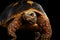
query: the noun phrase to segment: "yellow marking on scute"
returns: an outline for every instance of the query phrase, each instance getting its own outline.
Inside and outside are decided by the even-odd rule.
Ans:
[[[35,2],[31,1],[27,1],[27,3],[29,3],[32,7],[32,4]]]

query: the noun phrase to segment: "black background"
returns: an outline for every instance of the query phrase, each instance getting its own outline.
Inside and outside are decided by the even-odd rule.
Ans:
[[[47,0],[33,0],[33,1],[38,3],[41,4],[46,13],[50,20],[52,28],[53,33],[52,36],[51,40],[59,40],[59,27],[60,29],[58,22],[59,24],[59,19],[60,21],[59,17],[60,17],[58,12],[56,11],[57,9],[56,5],[57,7],[57,5],[55,1],[49,0],[51,1]],[[6,7],[12,3],[18,1],[16,0],[0,0],[0,13],[2,13]],[[6,39],[8,36],[6,32],[7,30],[4,28],[0,27],[0,40],[8,40]]]

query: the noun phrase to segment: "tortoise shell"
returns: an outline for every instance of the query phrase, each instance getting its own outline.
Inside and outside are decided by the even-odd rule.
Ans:
[[[40,4],[37,3],[32,1],[26,1],[25,3],[25,0],[22,4],[19,2],[13,3],[10,5],[1,13],[0,18],[0,25],[3,24],[4,24],[9,20],[15,17],[10,17],[18,13],[19,12],[23,12],[21,11],[27,10],[31,8],[33,8],[41,12],[46,15],[46,14]]]

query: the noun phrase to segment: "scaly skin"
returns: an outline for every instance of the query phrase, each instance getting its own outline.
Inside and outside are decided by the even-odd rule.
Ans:
[[[17,30],[18,30],[21,25],[20,18],[22,18],[18,15],[19,16],[15,18],[8,26],[8,31],[9,35],[10,35],[14,38],[10,40],[16,40],[16,38],[17,38],[15,33],[16,31]]]
[[[36,40],[40,39],[41,40],[50,40],[52,33],[52,31],[49,19],[48,19],[47,15],[46,15],[43,13],[35,9],[32,8],[28,10],[21,12],[24,13],[22,12],[28,13],[32,11],[34,12],[38,12],[35,14],[39,14],[37,17],[37,22],[31,25],[30,24],[24,25],[22,24],[21,20],[22,14],[20,13],[16,14],[16,16],[14,16],[14,20],[9,24],[7,28],[8,28],[8,31],[9,35],[10,35],[14,38],[10,40],[16,40],[17,37],[15,33],[16,31],[17,30],[22,28],[31,30],[31,28],[33,32],[34,31],[36,36],[37,35],[38,35],[38,39],[36,37],[35,36],[35,40]],[[40,31],[39,32],[35,30],[39,30],[40,28]],[[12,17],[13,17],[13,16],[12,15]],[[23,28],[23,26],[24,26],[24,27]],[[42,34],[39,34],[40,33]]]
[[[40,40],[50,40],[52,33],[52,31],[49,19],[48,19],[47,15],[42,14],[42,16],[41,14],[38,18],[38,23],[40,26],[42,30],[42,32]]]

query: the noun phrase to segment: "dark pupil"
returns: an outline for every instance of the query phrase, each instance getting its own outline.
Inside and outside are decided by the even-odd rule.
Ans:
[[[29,14],[32,16],[33,16],[33,13]]]

